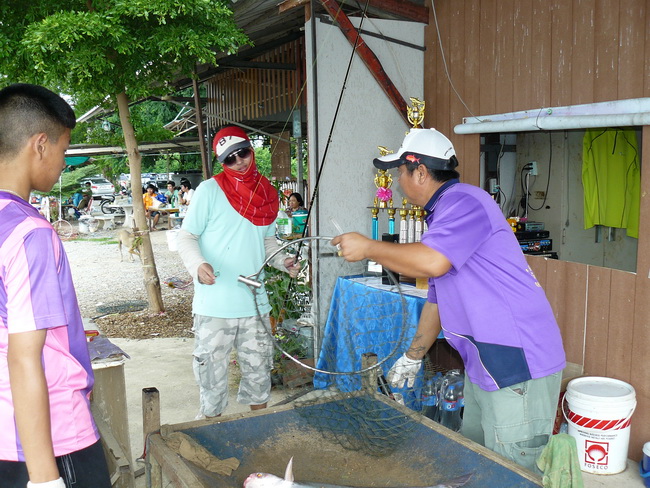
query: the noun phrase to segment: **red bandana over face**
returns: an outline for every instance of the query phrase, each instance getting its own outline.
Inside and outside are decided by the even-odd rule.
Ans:
[[[238,172],[224,165],[222,173],[214,176],[214,178],[224,192],[229,202],[238,213],[257,226],[273,224],[279,209],[279,198],[276,190],[267,179],[259,173],[256,166],[253,151],[251,155],[252,160],[248,168],[243,172]],[[216,134],[213,143],[213,148],[218,157],[222,154],[228,154],[234,151],[223,151],[223,147],[229,145],[230,141],[240,141],[244,139],[250,144],[248,137],[243,130],[238,127],[226,127]]]

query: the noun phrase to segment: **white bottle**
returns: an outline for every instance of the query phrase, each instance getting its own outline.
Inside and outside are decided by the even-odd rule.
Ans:
[[[288,235],[292,233],[292,219],[287,215],[285,211],[280,210],[276,219],[277,233],[280,235]]]

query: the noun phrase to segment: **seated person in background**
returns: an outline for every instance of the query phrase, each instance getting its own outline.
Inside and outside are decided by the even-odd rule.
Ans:
[[[172,208],[177,208],[179,205],[179,191],[176,187],[174,181],[167,181],[167,190],[165,194],[167,201]]]
[[[143,201],[145,209],[145,215],[148,221],[153,217],[153,221],[151,224],[151,231],[155,231],[157,230],[156,226],[160,217],[160,212],[154,210],[160,205],[160,201],[156,198],[157,194],[157,189],[155,185],[149,184],[146,188],[146,193],[143,194]]]
[[[77,210],[81,211],[86,210],[90,201],[92,197],[92,191],[91,184],[88,180],[84,186],[81,190],[82,197],[77,206]]]
[[[194,193],[191,183],[186,179],[182,179],[180,183],[181,190],[179,196],[179,201],[180,205],[185,205],[185,206],[189,205],[192,197]]]
[[[304,202],[302,197],[299,193],[295,192],[290,194],[288,201],[289,205],[286,212],[290,217],[293,212],[302,212],[306,213],[307,209],[304,206]]]

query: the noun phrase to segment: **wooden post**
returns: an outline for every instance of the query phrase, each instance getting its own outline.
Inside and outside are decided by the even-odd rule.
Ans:
[[[210,178],[212,175],[212,168],[210,164],[211,162],[207,154],[206,143],[210,145],[212,141],[206,141],[201,101],[199,92],[200,88],[195,74],[192,79],[193,85],[196,123],[197,125],[200,151],[202,163],[203,180]]]
[[[272,167],[271,174],[281,181],[291,178],[291,146],[289,140],[291,135],[289,131],[280,132],[280,138],[276,141],[271,142],[272,149],[271,160]]]
[[[129,425],[127,408],[124,369],[124,359],[93,364],[93,369],[95,380],[92,397],[92,406],[95,419],[103,441],[109,448],[107,452],[113,453],[107,457],[110,471],[119,473],[119,479],[112,484],[114,488],[133,487],[135,482],[128,425]]]
[[[149,387],[142,390],[143,428],[145,449],[148,449],[148,435],[158,432],[161,426],[160,417],[160,406],[159,391],[154,387]],[[145,459],[146,479],[147,488],[162,488],[162,471],[160,466],[156,459],[148,452]]]

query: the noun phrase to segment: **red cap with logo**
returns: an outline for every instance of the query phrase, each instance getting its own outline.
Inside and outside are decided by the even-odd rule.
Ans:
[[[223,162],[227,156],[233,152],[246,147],[251,147],[251,143],[249,138],[245,131],[239,127],[235,126],[228,126],[218,131],[213,140],[212,147],[215,154],[219,162]]]

